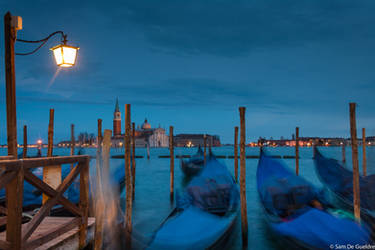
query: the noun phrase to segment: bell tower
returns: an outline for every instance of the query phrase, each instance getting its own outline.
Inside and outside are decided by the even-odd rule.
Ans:
[[[114,113],[113,126],[113,136],[117,136],[121,135],[121,113],[119,108],[118,99],[117,97],[116,102],[116,104]]]

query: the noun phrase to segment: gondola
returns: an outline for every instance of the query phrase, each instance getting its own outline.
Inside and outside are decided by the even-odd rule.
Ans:
[[[197,153],[187,160],[181,159],[181,164],[180,164],[182,172],[184,173],[186,177],[191,177],[195,176],[201,172],[204,166],[204,154],[200,146],[199,145]]]
[[[315,150],[315,155],[314,160],[316,172],[322,183],[324,183],[329,192],[330,196],[334,202],[346,209],[353,211],[353,173],[342,165],[338,160],[324,157],[317,148]],[[374,232],[375,229],[375,175],[370,175],[365,177],[359,175],[360,191],[360,198],[361,216],[372,228]]]
[[[239,191],[234,179],[225,166],[218,161],[212,154],[208,160],[206,165],[199,175],[193,178],[181,195],[176,196],[176,205],[173,211],[160,226],[156,231],[148,245],[148,249],[220,249],[223,243],[229,236],[234,226],[239,209]]]
[[[369,230],[366,225],[359,225],[349,216],[333,208],[310,183],[288,170],[281,160],[270,157],[266,153],[261,152],[257,170],[257,187],[260,200],[264,209],[266,221],[274,235],[290,248],[301,249],[327,249],[334,244],[342,245],[369,244],[370,240],[370,235]]]

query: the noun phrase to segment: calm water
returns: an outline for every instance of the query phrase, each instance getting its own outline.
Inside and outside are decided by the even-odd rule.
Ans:
[[[148,236],[152,233],[171,211],[171,205],[169,199],[169,172],[170,168],[169,163],[170,159],[166,158],[158,158],[159,155],[169,155],[169,148],[155,148],[151,150],[151,159],[147,161],[147,158],[136,159],[136,185],[133,220],[134,224],[134,231],[141,235]],[[280,248],[269,234],[263,219],[262,209],[259,203],[256,188],[256,171],[258,159],[246,159],[246,175],[247,205],[249,232],[249,247],[259,249],[275,249]],[[318,187],[322,186],[314,171],[311,148],[300,148],[300,175],[304,177]],[[242,249],[241,244],[240,224],[238,220],[229,249]],[[367,147],[368,171],[369,174],[375,174],[375,147]],[[337,147],[329,147],[320,149],[325,155],[337,159],[341,159],[341,148]],[[294,155],[294,148],[284,147],[278,148],[269,148],[268,152],[277,155]],[[183,177],[179,166],[179,159],[175,159],[175,181],[176,189],[180,189]],[[212,149],[216,155],[233,155],[233,147],[221,147]],[[197,148],[175,148],[175,155],[182,154],[194,154]],[[234,169],[234,163],[233,159],[218,159],[227,165],[229,170],[233,173]],[[70,155],[70,149],[55,148],[53,154],[60,155]],[[110,166],[117,166],[124,163],[124,159],[110,159]],[[255,155],[259,154],[258,148],[246,148],[247,155]],[[295,163],[295,159],[283,159],[290,169],[294,169]],[[347,146],[346,153],[346,159],[351,167],[351,150]],[[146,156],[146,150],[143,148],[136,148],[136,155]],[[123,150],[117,149],[111,149],[111,155],[123,154]],[[86,154],[95,155],[95,149],[86,149]],[[28,155],[32,155],[36,154],[36,149],[29,149]],[[0,155],[6,155],[6,149],[0,149]],[[95,160],[92,159],[90,167],[95,168]],[[43,149],[43,155],[46,155],[46,149]],[[121,197],[125,198],[125,193],[121,193]],[[362,156],[361,147],[358,154]],[[360,163],[361,170],[361,159],[359,159]]]

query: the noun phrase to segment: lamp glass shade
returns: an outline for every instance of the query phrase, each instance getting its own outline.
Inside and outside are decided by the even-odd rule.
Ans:
[[[74,66],[76,61],[77,55],[78,47],[70,46],[62,44],[51,48],[51,49],[53,52],[57,66],[66,67],[70,67]]]

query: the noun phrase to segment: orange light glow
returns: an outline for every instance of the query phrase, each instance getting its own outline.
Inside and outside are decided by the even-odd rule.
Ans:
[[[70,46],[63,44],[62,44],[49,49],[52,50],[54,55],[57,66],[66,67],[71,67],[75,65],[77,56],[77,52],[79,49],[78,47]]]

